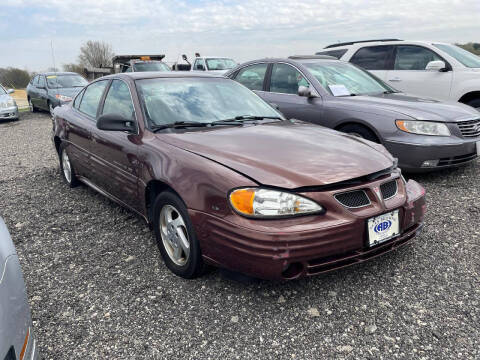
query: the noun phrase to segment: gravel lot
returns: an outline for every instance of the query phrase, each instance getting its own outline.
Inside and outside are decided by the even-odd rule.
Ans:
[[[428,212],[424,231],[412,245],[369,262],[314,278],[284,283],[234,281],[217,270],[197,280],[183,280],[171,274],[162,262],[152,233],[140,218],[84,186],[70,190],[62,181],[50,137],[51,121],[46,114],[23,113],[20,122],[0,123],[0,212],[9,227],[18,250],[27,284],[34,322],[42,356],[47,359],[233,359],[237,358],[290,359],[346,358],[350,359],[435,358],[480,359],[480,162],[457,170],[413,177],[428,189]]]

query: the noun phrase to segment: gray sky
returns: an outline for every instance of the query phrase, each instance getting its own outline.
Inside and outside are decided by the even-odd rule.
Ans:
[[[480,42],[480,0],[414,0],[410,1],[374,0],[369,1],[353,0],[313,0],[307,1],[285,0],[95,0],[0,0],[0,67],[12,66],[40,71],[52,66],[50,43],[53,39],[57,66],[76,61],[80,45],[87,40],[102,40],[112,44],[115,53],[165,53],[167,61],[175,61],[179,54],[185,53],[191,58],[196,51],[206,55],[229,56],[240,62],[267,56],[286,56],[294,54],[311,54],[328,44],[340,41],[388,37],[416,40],[428,40],[448,42]]]

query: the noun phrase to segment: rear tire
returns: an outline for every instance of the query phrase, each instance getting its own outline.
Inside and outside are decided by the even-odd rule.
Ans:
[[[155,235],[158,247],[166,265],[174,274],[186,279],[192,279],[201,276],[205,270],[205,266],[201,254],[201,250],[190,218],[186,207],[182,200],[175,194],[169,191],[165,191],[158,195],[154,202],[153,209],[154,218],[153,220]]]
[[[480,111],[480,98],[476,98],[478,99],[473,99],[467,102],[466,104],[475,108]]]
[[[79,181],[75,174],[74,169],[67,152],[64,144],[62,143],[59,148],[60,171],[63,178],[71,189],[79,185]]]
[[[38,110],[33,104],[29,96],[28,101],[29,107],[31,112],[37,112]]]
[[[352,135],[357,136],[362,138],[373,142],[380,143],[379,139],[378,138],[373,131],[362,125],[358,124],[349,124],[339,128],[338,130]]]

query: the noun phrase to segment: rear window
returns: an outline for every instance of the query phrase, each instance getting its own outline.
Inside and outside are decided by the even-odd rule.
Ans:
[[[347,49],[340,49],[336,50],[333,50],[317,52],[316,55],[325,55],[334,57],[338,59],[340,59],[347,51]]]
[[[392,53],[393,46],[373,46],[369,47],[360,48],[351,59],[350,62],[351,62],[367,70],[388,70],[388,66],[390,57]]]

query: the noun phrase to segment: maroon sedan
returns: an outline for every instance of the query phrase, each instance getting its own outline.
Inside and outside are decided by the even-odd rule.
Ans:
[[[380,145],[308,123],[287,120],[269,105],[245,87],[231,80],[211,75],[186,73],[132,73],[111,75],[97,80],[83,89],[71,104],[55,109],[53,140],[59,156],[61,171],[67,183],[73,187],[80,181],[142,216],[154,229],[159,248],[167,266],[177,275],[190,279],[201,274],[206,265],[213,265],[267,279],[291,279],[316,274],[363,261],[396,248],[410,241],[421,228],[425,209],[424,189],[414,181],[405,182],[391,155]]]

